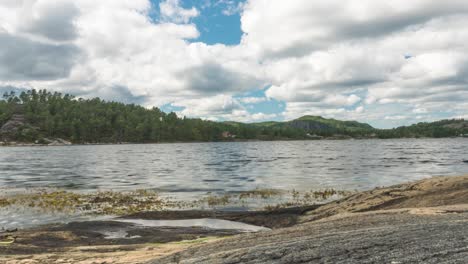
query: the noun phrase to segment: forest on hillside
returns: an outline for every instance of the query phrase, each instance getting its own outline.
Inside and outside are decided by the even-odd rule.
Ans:
[[[264,129],[248,125],[240,124],[233,125],[228,123],[210,121],[199,119],[179,117],[174,113],[166,113],[155,107],[148,109],[138,105],[104,101],[98,98],[88,99],[77,98],[68,94],[54,93],[44,90],[29,90],[18,95],[13,92],[4,94],[0,104],[0,126],[6,123],[15,115],[20,115],[24,117],[24,124],[13,131],[5,131],[3,137],[12,140],[31,142],[45,138],[62,138],[77,143],[96,143],[139,142],[143,143],[154,142],[170,142],[217,141],[233,139],[264,139],[287,138],[299,138],[304,136],[303,132],[293,128]]]
[[[367,124],[351,121],[343,121],[313,116],[307,116],[287,122],[269,122],[248,124],[236,122],[216,122],[193,118],[179,117],[174,113],[166,113],[155,107],[149,109],[138,105],[104,101],[98,98],[89,99],[77,98],[72,95],[34,89],[17,94],[13,92],[5,93],[0,101],[0,138],[5,141],[38,142],[45,138],[61,138],[76,143],[109,143],[132,142],[145,143],[168,142],[228,141],[237,140],[273,140],[296,139],[341,138],[381,138],[420,137],[450,137],[468,134],[468,122],[462,119],[456,120],[446,120],[430,123],[421,123],[406,127],[401,127],[393,129],[376,129]]]

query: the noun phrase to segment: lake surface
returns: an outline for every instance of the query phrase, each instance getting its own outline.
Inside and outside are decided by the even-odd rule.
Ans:
[[[237,192],[261,188],[308,190],[317,190],[331,187],[346,190],[361,190],[415,180],[436,175],[458,175],[468,173],[468,139],[409,139],[387,140],[291,141],[260,142],[204,143],[125,145],[70,146],[58,147],[0,147],[0,190],[10,190],[39,187],[54,187],[78,191],[154,189],[162,193],[182,198],[192,198],[210,192],[214,193]]]

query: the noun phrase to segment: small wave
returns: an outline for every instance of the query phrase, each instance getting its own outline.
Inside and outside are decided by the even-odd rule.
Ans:
[[[247,159],[235,159],[237,160],[232,160],[229,162],[236,163],[248,163],[252,161],[253,160]]]
[[[268,162],[272,162],[278,159],[259,159],[255,161],[258,162],[266,162],[264,163]]]
[[[248,177],[240,176],[236,176],[234,177],[230,177],[230,179],[239,180],[247,180],[250,178]]]
[[[218,166],[223,165],[223,162],[216,162],[214,163],[206,163],[203,165],[208,166]]]
[[[427,164],[428,163],[436,163],[436,161],[432,160],[421,160],[423,161],[419,161],[419,163]]]

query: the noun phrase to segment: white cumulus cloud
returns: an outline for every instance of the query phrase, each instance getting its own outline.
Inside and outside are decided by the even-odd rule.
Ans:
[[[160,12],[163,20],[171,22],[180,23],[187,23],[189,22],[191,18],[197,17],[199,15],[199,11],[195,8],[193,7],[189,9],[184,9],[181,5],[180,0],[166,0],[162,2],[161,2],[159,6],[160,6]]]
[[[406,122],[437,119],[437,116],[466,116],[468,112],[468,38],[468,2],[463,0],[434,1],[430,0],[394,1],[375,0],[321,1],[299,0],[248,0],[240,5],[229,0],[211,2],[205,1],[199,7],[185,6],[178,0],[165,0],[156,5],[147,0],[115,0],[111,1],[71,0],[2,0],[0,4],[0,87],[44,88],[73,93],[79,96],[99,96],[109,99],[140,103],[147,106],[159,106],[170,103],[184,108],[180,114],[222,120],[262,120],[268,118],[295,118],[305,114],[313,114],[336,118],[353,119],[381,124],[383,120]],[[239,45],[209,45],[196,41],[201,34],[193,18],[202,16],[205,9],[217,4],[225,6],[226,16],[239,11],[241,18],[242,39]],[[268,114],[248,112],[241,104],[253,105],[269,98],[286,103],[285,113]],[[258,89],[266,89],[265,97],[237,99],[239,95]]]

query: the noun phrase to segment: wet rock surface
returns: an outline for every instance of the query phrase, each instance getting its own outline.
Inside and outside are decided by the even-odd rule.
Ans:
[[[289,263],[460,263],[468,263],[468,210],[464,209],[436,215],[420,215],[407,212],[363,213],[332,220],[327,219],[263,233],[243,235],[199,247],[192,248],[165,258],[155,260],[148,263]]]
[[[49,252],[66,249],[70,247],[112,245],[131,245],[153,243],[166,243],[193,240],[210,237],[222,237],[235,235],[240,233],[240,231],[234,230],[218,230],[200,227],[149,227],[139,226],[134,224],[115,221],[88,221],[84,222],[74,222],[63,225],[49,226],[13,232],[10,234],[16,238],[13,245],[6,247],[0,247],[0,254],[29,254]]]
[[[300,217],[304,215],[308,212],[318,208],[322,205],[312,205],[310,206],[288,208],[284,208],[268,211],[218,211],[198,210],[176,211],[159,211],[138,213],[123,217],[123,219],[128,218],[167,220],[191,219],[204,218],[220,219],[239,222],[260,226],[271,228],[279,228],[292,226],[300,222]]]
[[[0,263],[43,263],[93,263],[143,263],[149,260],[173,253],[194,245],[202,244],[240,234],[245,232],[239,229],[217,229],[193,226],[180,227],[160,226],[144,226],[130,222],[134,220],[150,221],[183,220],[192,219],[208,219],[224,221],[233,221],[241,226],[247,224],[277,228],[295,225],[301,215],[317,206],[279,209],[274,211],[246,212],[207,211],[200,210],[184,211],[160,211],[139,213],[111,220],[72,222],[68,224],[52,225],[23,230],[16,230],[8,234],[15,237],[15,242],[8,246],[0,246]]]

